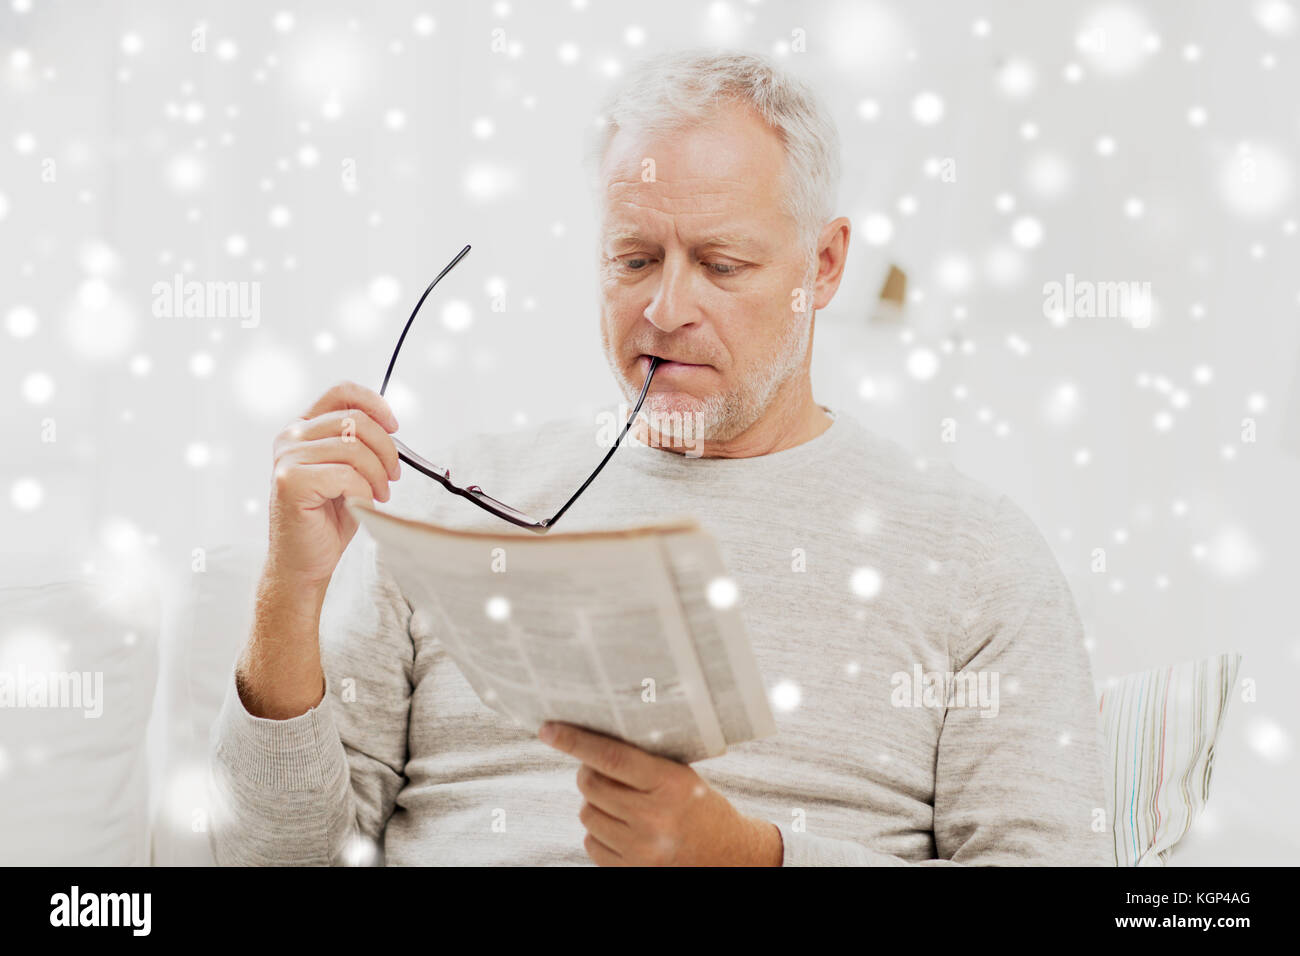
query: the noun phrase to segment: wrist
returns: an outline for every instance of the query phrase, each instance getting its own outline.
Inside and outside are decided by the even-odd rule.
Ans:
[[[273,595],[277,603],[282,606],[317,613],[323,605],[330,578],[322,580],[284,566],[274,555],[269,555],[261,575],[260,590],[262,594]]]

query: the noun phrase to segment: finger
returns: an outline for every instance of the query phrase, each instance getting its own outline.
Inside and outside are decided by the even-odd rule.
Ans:
[[[623,858],[616,852],[603,844],[596,838],[589,833],[584,839],[584,848],[589,856],[598,866],[625,866]]]
[[[360,408],[391,432],[398,430],[398,423],[387,401],[375,391],[353,382],[344,381],[334,386],[322,395],[309,409],[303,418],[310,420],[328,411],[351,408]]]
[[[605,847],[621,856],[632,839],[633,835],[628,825],[587,802],[583,806],[579,814],[580,819],[589,834],[594,837]]]
[[[296,499],[312,508],[341,497],[358,497],[368,501],[373,500],[373,490],[367,480],[350,465],[340,463],[303,464],[281,471],[277,470],[276,479],[277,485],[289,499]]]
[[[346,441],[359,440],[368,446],[380,459],[390,479],[400,478],[400,463],[395,443],[385,428],[360,409],[348,408],[325,413],[307,421],[300,421],[287,428],[276,438],[275,449],[278,455],[290,444],[339,436]]]
[[[538,731],[541,739],[553,747],[573,756],[609,777],[638,790],[647,791],[653,787],[662,771],[660,764],[665,761],[622,741],[565,723],[548,722]],[[554,733],[547,737],[548,727]]]
[[[586,763],[579,768],[577,775],[577,787],[588,802],[612,817],[626,824],[644,804],[645,794],[602,774]]]
[[[388,502],[390,495],[387,473],[382,463],[372,450],[363,443],[336,437],[300,443],[284,452],[277,465],[277,469],[288,468],[301,464],[334,463],[345,463],[357,470],[369,483],[375,499]]]

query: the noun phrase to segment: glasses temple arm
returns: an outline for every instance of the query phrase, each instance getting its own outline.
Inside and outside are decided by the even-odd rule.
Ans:
[[[388,364],[379,392],[381,396],[385,394],[396,360],[411,326],[415,318],[427,297],[438,283],[470,250],[471,246],[467,244],[460,251],[441,271],[432,281],[421,296],[414,308],[404,327]]]
[[[551,518],[545,520],[544,526],[548,528],[554,525],[599,474],[621,444],[636,418],[647,395],[654,373],[661,361],[658,356],[652,356],[648,374],[635,406],[630,415],[626,424],[619,437],[592,473],[582,485]]]

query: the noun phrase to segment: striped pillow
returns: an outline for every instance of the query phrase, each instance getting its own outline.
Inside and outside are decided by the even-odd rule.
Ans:
[[[1242,655],[1233,653],[1112,679],[1101,694],[1100,709],[1108,756],[1106,796],[1117,866],[1165,866],[1175,844],[1184,837],[1208,800],[1215,745],[1236,679]]]

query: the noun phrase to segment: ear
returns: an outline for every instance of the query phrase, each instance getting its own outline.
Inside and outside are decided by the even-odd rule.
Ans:
[[[835,294],[841,281],[848,251],[851,228],[850,220],[844,217],[840,217],[827,224],[823,229],[818,240],[817,255],[817,271],[815,281],[814,309],[822,309],[829,305]]]

